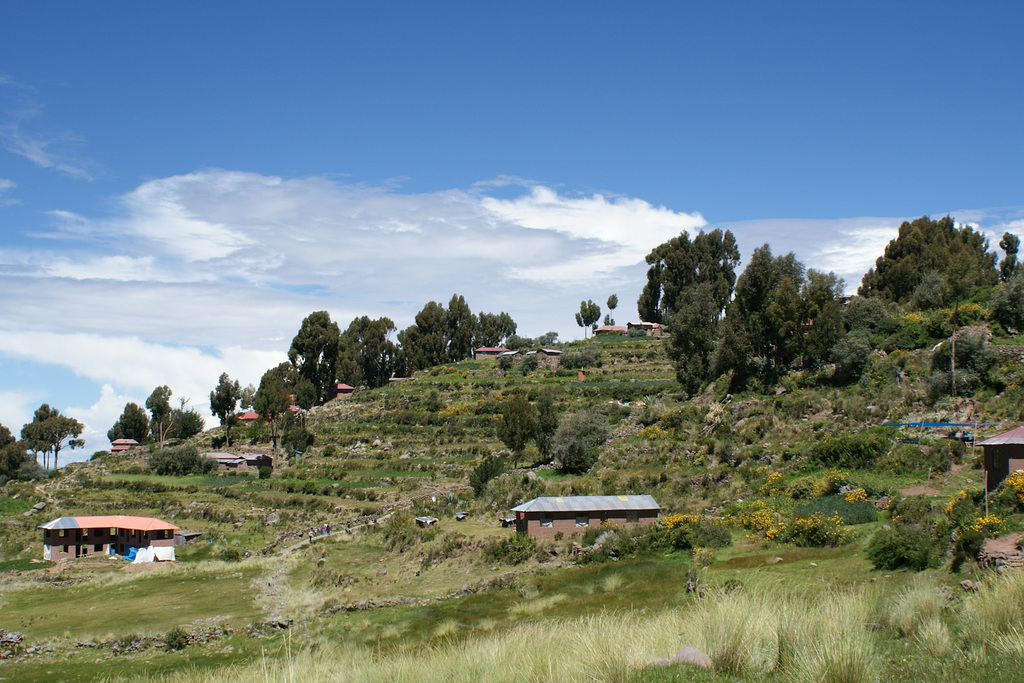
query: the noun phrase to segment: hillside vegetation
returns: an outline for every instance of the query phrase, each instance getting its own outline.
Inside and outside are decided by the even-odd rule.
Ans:
[[[979,566],[979,552],[991,539],[1012,543],[1024,520],[1024,477],[1015,475],[986,499],[979,453],[964,432],[987,436],[1020,423],[1024,366],[1013,328],[994,319],[987,303],[1005,295],[1013,272],[1004,283],[980,278],[973,288],[940,296],[935,308],[912,303],[921,286],[822,306],[813,326],[796,325],[770,360],[750,344],[750,330],[781,314],[769,307],[723,327],[715,314],[702,317],[713,329],[687,340],[701,362],[687,369],[678,336],[681,309],[662,305],[666,291],[682,303],[687,282],[645,289],[650,309],[664,316],[671,337],[611,335],[559,346],[560,363],[449,359],[299,411],[288,433],[303,433],[300,448],[268,423],[233,427],[231,450],[273,454],[273,473],[155,473],[204,451],[227,448],[225,427],[64,467],[44,479],[6,482],[0,500],[0,628],[24,639],[2,645],[4,677],[31,680],[81,679],[444,681],[1014,680],[1024,659],[1024,577]],[[177,549],[179,562],[140,567],[112,557],[43,564],[39,523],[61,515],[114,513],[160,517],[203,536]],[[657,524],[628,530],[595,527],[544,543],[515,535],[499,521],[512,507],[535,496],[652,494],[664,510]],[[709,655],[711,668],[661,661],[688,645]],[[882,292],[892,269],[881,261],[865,286]],[[886,426],[915,422],[956,422],[972,427],[933,429]],[[836,325],[828,348],[816,345],[831,315]],[[436,529],[416,526],[420,514],[439,518]],[[720,335],[737,335],[723,359]],[[672,250],[659,249],[653,259],[669,264]],[[332,533],[309,536],[327,523]]]

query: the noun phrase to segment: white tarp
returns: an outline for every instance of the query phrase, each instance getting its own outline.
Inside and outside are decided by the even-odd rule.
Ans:
[[[156,561],[175,561],[175,552],[173,547],[169,546],[159,546],[151,548],[154,552]]]
[[[148,547],[137,548],[137,550],[132,564],[154,562],[154,555],[153,548]]]
[[[175,561],[174,547],[151,547],[142,547],[137,550],[133,564],[160,561]]]

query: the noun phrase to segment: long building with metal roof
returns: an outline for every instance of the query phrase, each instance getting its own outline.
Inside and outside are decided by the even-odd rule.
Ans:
[[[611,496],[585,496],[539,497],[512,508],[515,515],[517,532],[540,538],[551,538],[560,533],[565,537],[584,532],[590,527],[610,524],[626,527],[654,522],[660,514],[661,508],[651,495],[615,495]]]

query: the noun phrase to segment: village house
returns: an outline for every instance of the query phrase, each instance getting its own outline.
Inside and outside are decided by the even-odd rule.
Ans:
[[[627,328],[623,326],[607,325],[603,325],[594,329],[594,335],[626,334]]]
[[[1024,425],[1004,432],[977,443],[983,448],[984,468],[987,490],[991,491],[996,489],[1003,480],[1011,473],[1024,469]]]
[[[492,359],[502,354],[510,351],[509,349],[502,347],[480,347],[474,350],[474,360]]]
[[[631,322],[627,323],[627,331],[638,330],[643,330],[647,336],[660,337],[664,335],[664,327],[659,323],[642,321],[640,322]]]
[[[43,560],[57,560],[115,554],[128,555],[131,549],[153,549],[154,560],[174,560],[175,531],[179,527],[155,518],[118,515],[101,516],[64,516],[37,527],[43,530]]]
[[[591,526],[599,526],[605,522],[623,527],[650,524],[660,516],[661,509],[651,495],[623,495],[619,496],[587,496],[539,497],[513,508],[516,531],[537,538],[552,538],[560,531],[565,537],[584,532]]]
[[[342,396],[347,396],[353,394],[356,389],[352,386],[342,382],[337,382],[332,386],[331,391],[332,398],[336,398]]]
[[[117,439],[111,442],[111,452],[124,452],[140,444],[139,442],[133,439],[127,438],[120,438],[122,439]]]
[[[273,467],[273,462],[271,457],[261,453],[250,453],[236,454],[221,452],[207,452],[200,455],[213,460],[218,464],[217,471],[237,471],[242,472],[255,471],[264,466]]]
[[[237,416],[238,421],[246,424],[250,424],[254,422],[259,419],[259,415],[253,410],[249,409]]]

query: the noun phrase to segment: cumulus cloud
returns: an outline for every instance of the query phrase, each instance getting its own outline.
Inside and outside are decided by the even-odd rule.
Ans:
[[[634,198],[598,194],[568,195],[546,186],[506,176],[468,188],[415,194],[387,186],[348,184],[324,178],[284,178],[215,168],[149,181],[122,196],[110,216],[81,216],[57,208],[49,213],[51,224],[0,247],[0,355],[59,365],[95,386],[94,395],[68,400],[47,399],[53,406],[74,403],[91,436],[88,451],[106,446],[105,433],[129,400],[142,403],[154,387],[165,384],[206,412],[206,397],[223,371],[245,384],[258,382],[263,371],[284,360],[289,342],[306,314],[326,309],[342,327],[359,315],[388,316],[402,329],[429,299],[446,303],[453,293],[463,294],[475,311],[508,311],[520,324],[520,333],[531,336],[552,330],[567,340],[583,334],[572,318],[582,298],[602,302],[614,292],[622,302],[616,317],[629,319],[645,279],[644,255],[669,238],[709,227],[702,214],[678,212]],[[713,225],[734,230],[746,261],[755,247],[768,241],[776,254],[792,251],[809,267],[837,272],[852,292],[904,219],[898,217],[824,220],[765,220]],[[40,396],[8,382],[0,385],[13,412],[38,405]],[[985,230],[1023,220],[1020,213],[981,216]]]

